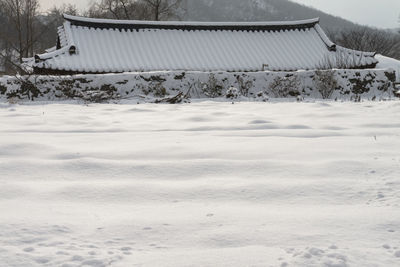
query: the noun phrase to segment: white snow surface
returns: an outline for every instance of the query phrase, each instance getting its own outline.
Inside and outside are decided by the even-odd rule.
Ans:
[[[400,101],[354,103],[350,102],[274,103],[224,103],[204,101],[186,105],[80,105],[68,104],[0,105],[0,267],[29,266],[240,266],[399,266],[400,262],[400,116]]]
[[[377,66],[377,68],[383,69],[387,69],[390,68],[395,70],[396,72],[397,81],[400,82],[400,61],[393,58],[391,58],[381,55],[376,55],[376,58],[379,62]]]

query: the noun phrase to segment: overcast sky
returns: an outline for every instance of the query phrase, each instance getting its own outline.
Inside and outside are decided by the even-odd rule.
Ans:
[[[297,2],[314,7],[331,14],[339,16],[358,23],[384,28],[394,28],[399,26],[400,4],[400,0],[294,0]]]
[[[331,14],[339,16],[358,23],[383,28],[394,28],[399,26],[400,4],[400,0],[291,0],[311,6]],[[92,0],[40,0],[43,11],[55,5],[59,5],[63,3],[73,3],[80,9],[85,9]]]

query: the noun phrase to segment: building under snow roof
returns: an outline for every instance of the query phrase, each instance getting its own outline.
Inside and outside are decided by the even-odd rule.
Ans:
[[[208,23],[202,22],[159,22],[95,19],[64,15],[65,23],[58,29],[58,40],[56,48],[35,56],[34,69],[36,73],[64,74],[81,73],[100,73],[183,70],[188,71],[289,71],[331,68],[374,68],[378,62],[375,58],[375,53],[363,52],[343,48],[331,42],[320,26],[319,19],[313,19],[301,21],[283,22]]]

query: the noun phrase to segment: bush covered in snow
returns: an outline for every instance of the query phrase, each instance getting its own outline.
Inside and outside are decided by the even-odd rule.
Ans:
[[[225,72],[160,72],[87,75],[63,76],[31,76],[27,77],[7,76],[0,78],[0,99],[35,100],[65,100],[76,99],[91,102],[104,102],[112,100],[129,99],[140,99],[144,101],[156,102],[168,98],[173,98],[181,93],[187,98],[217,98],[221,97],[230,98],[238,96],[251,100],[264,101],[270,97],[283,98],[314,98],[351,100],[356,99],[383,99],[395,97],[395,72],[391,70],[375,70],[337,70],[315,71],[281,72],[245,72],[241,73]],[[230,88],[236,88],[238,92],[233,92]]]
[[[201,87],[203,92],[205,96],[212,98],[218,97],[222,96],[222,93],[224,86],[215,76],[212,72],[209,76],[208,81],[204,82],[201,83]]]
[[[335,71],[331,70],[321,71],[317,70],[313,79],[314,83],[315,83],[315,87],[319,92],[321,95],[323,99],[329,99],[332,95],[334,91],[338,88],[338,82],[335,73]]]
[[[299,88],[300,90],[301,83],[298,76],[293,74],[288,74],[284,76],[276,76],[273,81],[269,85],[269,89],[273,94],[275,97],[279,98],[296,97],[300,95]]]
[[[233,99],[237,99],[240,95],[240,93],[238,89],[234,87],[230,87],[226,92],[226,98]]]

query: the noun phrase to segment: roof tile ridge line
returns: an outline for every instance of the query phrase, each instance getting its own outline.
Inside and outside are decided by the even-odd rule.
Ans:
[[[62,26],[58,26],[57,28],[57,32],[58,36],[57,37],[61,39],[62,35],[61,37],[62,34],[64,38],[65,36],[65,31],[63,25]]]
[[[65,53],[68,52],[71,54],[76,54],[77,50],[76,46],[72,37],[71,27],[71,23],[69,21],[65,21],[63,26],[66,37],[68,44],[68,45],[61,48],[52,52],[47,53],[37,54],[34,56],[36,63],[40,62],[42,60],[46,60]]]
[[[77,52],[77,48],[75,43],[73,37],[71,29],[72,26],[70,21],[65,21],[64,23],[64,27],[67,40],[70,54],[75,54]]]
[[[56,50],[52,52],[40,54],[36,54],[35,56],[35,60],[37,64],[39,61],[49,59],[59,55],[63,54],[68,51],[69,51],[69,47],[67,46],[65,46],[60,49]]]
[[[332,42],[326,34],[325,32],[319,24],[319,21],[314,27],[316,31],[322,40],[326,45],[330,51],[335,51],[336,49],[336,44]]]
[[[320,19],[316,18],[302,20],[288,21],[270,21],[238,22],[215,22],[193,21],[157,21],[135,20],[125,20],[105,19],[93,18],[63,14],[63,18],[67,21],[74,22],[101,24],[141,25],[167,26],[298,26],[310,24],[315,24],[319,23]]]
[[[377,54],[377,52],[369,52],[357,50],[351,49],[338,45],[337,44],[337,48],[338,48],[345,51],[346,52],[352,53],[351,52],[355,53],[359,53],[360,56],[373,57],[375,57]]]

